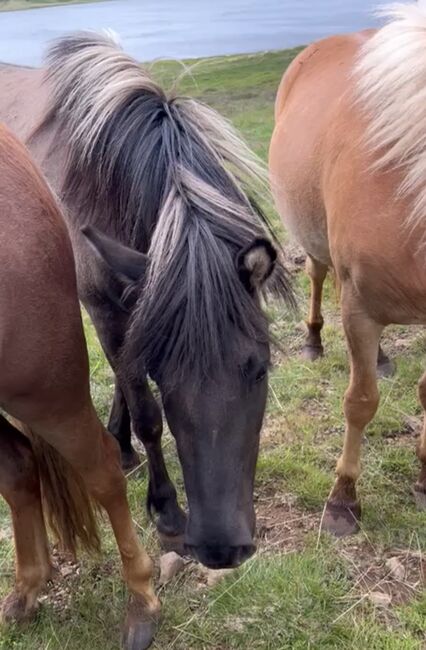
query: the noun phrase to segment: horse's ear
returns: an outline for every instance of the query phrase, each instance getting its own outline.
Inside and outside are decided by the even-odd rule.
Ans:
[[[103,234],[97,229],[91,226],[84,226],[81,231],[91,247],[99,261],[107,266],[112,273],[123,281],[134,282],[140,280],[144,275],[147,265],[147,256],[124,245]]]
[[[237,270],[240,278],[243,283],[250,292],[260,290],[264,283],[271,274],[274,268],[277,257],[276,250],[269,240],[262,238],[257,238],[248,246],[238,253],[237,260]]]
[[[86,226],[81,229],[82,234],[94,253],[98,269],[96,283],[97,288],[104,300],[114,304],[124,311],[131,311],[139,295],[139,281],[143,279],[147,266],[147,256],[139,252],[127,247],[105,235],[92,226]]]

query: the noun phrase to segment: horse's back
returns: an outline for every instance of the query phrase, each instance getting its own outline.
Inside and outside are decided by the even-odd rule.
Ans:
[[[29,68],[4,64],[0,64],[0,120],[21,140],[29,145],[32,155],[48,178],[50,183],[56,188],[60,188],[62,177],[62,155],[60,151],[53,161],[49,153],[56,136],[54,128],[49,132],[38,133],[35,137],[32,137],[35,130],[41,122],[46,112],[49,90],[48,83],[43,69]]]
[[[45,104],[45,95],[42,82],[42,70],[36,69],[0,64],[0,121],[4,122],[20,139],[25,140],[42,116]]]
[[[0,124],[0,403],[5,408],[27,401],[22,396],[35,395],[54,396],[57,387],[70,378],[84,387],[87,368],[76,284],[73,256],[68,234],[57,204],[45,181],[31,160],[26,149],[4,126]],[[46,406],[40,399],[40,408]]]
[[[354,61],[360,48],[372,32],[366,31],[360,33],[331,37],[312,44],[300,53],[285,72],[278,91],[275,107],[275,129],[271,140],[269,162],[272,187],[278,209],[287,228],[308,253],[325,264],[331,264],[327,233],[326,209],[323,194],[324,149],[326,136],[334,127],[335,116],[348,88],[348,82]]]

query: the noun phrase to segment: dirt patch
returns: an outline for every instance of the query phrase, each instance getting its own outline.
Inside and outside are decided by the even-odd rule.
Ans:
[[[426,556],[416,548],[403,549],[399,548],[386,549],[377,547],[361,533],[354,537],[335,541],[336,554],[345,561],[352,584],[348,597],[349,606],[361,604],[366,601],[373,603],[380,611],[380,616],[387,620],[392,617],[391,608],[408,602],[421,594],[426,587]],[[269,494],[257,498],[256,503],[259,553],[276,552],[296,552],[302,550],[306,543],[306,536],[319,530],[321,513],[309,513],[296,506],[294,496],[287,494]]]
[[[422,417],[411,416],[407,415],[404,419],[402,428],[395,430],[388,431],[383,433],[383,437],[389,446],[410,446],[415,445],[416,439],[420,437],[421,430],[423,424]]]
[[[397,606],[408,602],[421,594],[426,587],[426,556],[416,549],[375,549],[368,540],[363,541],[345,540],[337,545],[339,554],[345,559],[349,567],[349,573],[353,582],[352,591],[355,601],[369,600],[383,611],[383,619],[388,617],[387,609],[391,606]]]
[[[115,573],[116,569],[115,563],[111,561],[103,561],[103,563],[90,568],[83,566],[69,554],[58,550],[55,546],[52,551],[52,556],[54,571],[52,578],[48,583],[46,590],[39,599],[40,603],[49,605],[54,611],[56,616],[62,620],[66,619],[72,607],[72,602],[81,589],[83,591],[88,586],[81,583],[81,575],[83,570],[93,583],[94,588],[96,583]]]
[[[392,360],[399,355],[401,355],[412,348],[418,342],[422,342],[423,349],[425,345],[425,328],[421,325],[411,325],[406,327],[398,326],[391,326],[385,329],[384,335],[382,341],[384,350]]]
[[[308,533],[318,529],[320,521],[320,514],[307,512],[296,506],[296,499],[293,495],[285,494],[263,494],[256,499],[257,527],[258,544],[260,552],[280,551],[290,552],[302,549],[305,543],[305,538]]]

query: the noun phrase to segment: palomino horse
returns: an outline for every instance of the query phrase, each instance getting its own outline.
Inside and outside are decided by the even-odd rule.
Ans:
[[[73,254],[66,227],[53,196],[23,147],[4,127],[0,127],[0,405],[27,434],[23,435],[15,426],[0,414],[0,492],[11,507],[16,551],[16,584],[14,590],[2,603],[1,616],[4,621],[25,621],[35,613],[38,594],[50,576],[52,568],[41,501],[41,484],[53,527],[66,547],[74,553],[79,539],[90,550],[100,546],[89,494],[107,510],[122,558],[124,578],[129,586],[131,596],[124,633],[124,647],[128,650],[141,650],[150,644],[160,606],[151,586],[152,565],[150,560],[138,541],[127,503],[125,478],[120,467],[118,446],[99,421],[90,398],[88,361],[78,300]]]
[[[337,465],[337,478],[325,510],[324,527],[340,535],[356,530],[360,509],[355,486],[360,473],[360,455],[364,429],[375,414],[379,401],[376,374],[376,363],[381,332],[390,323],[426,323],[426,265],[423,244],[426,234],[426,104],[424,99],[426,83],[426,11],[421,5],[400,5],[392,14],[392,21],[380,30],[329,38],[311,45],[296,58],[284,76],[276,100],[276,123],[270,148],[270,175],[278,209],[287,227],[307,253],[314,286],[313,303],[310,318],[312,335],[321,324],[320,305],[320,287],[328,267],[334,268],[341,290],[342,317],[350,356],[351,378],[344,400],[346,426],[343,451]],[[426,504],[426,431],[424,427],[417,450],[422,470],[413,491],[420,503]],[[421,405],[426,409],[426,373],[418,384]]]
[[[164,540],[177,544],[185,531],[186,548],[201,562],[215,568],[238,565],[254,551],[253,485],[260,430],[265,407],[269,353],[268,327],[258,299],[268,288],[290,300],[292,295],[282,266],[268,238],[268,228],[252,197],[263,173],[254,157],[223,117],[195,100],[170,96],[106,34],[80,33],[57,41],[47,57],[47,82],[43,84],[43,71],[6,67],[1,72],[0,115],[27,143],[64,200],[77,264],[79,295],[88,310],[118,381],[109,427],[120,443],[125,463],[136,459],[130,443],[130,423],[147,450],[150,480],[147,505],[158,514],[157,527]],[[157,383],[162,396],[165,415],[177,443],[189,505],[189,522],[177,504],[176,491],[168,476],[161,449],[162,415],[147,383],[147,373]]]

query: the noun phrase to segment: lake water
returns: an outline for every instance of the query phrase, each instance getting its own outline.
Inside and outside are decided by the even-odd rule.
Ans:
[[[385,4],[384,0],[259,0],[109,0],[103,2],[0,13],[0,60],[18,64],[39,65],[47,41],[73,30],[112,28],[120,35],[125,50],[139,59],[145,61],[163,57],[182,58],[250,52],[289,47],[308,43],[326,35],[356,30],[377,24],[372,12],[379,4]]]

